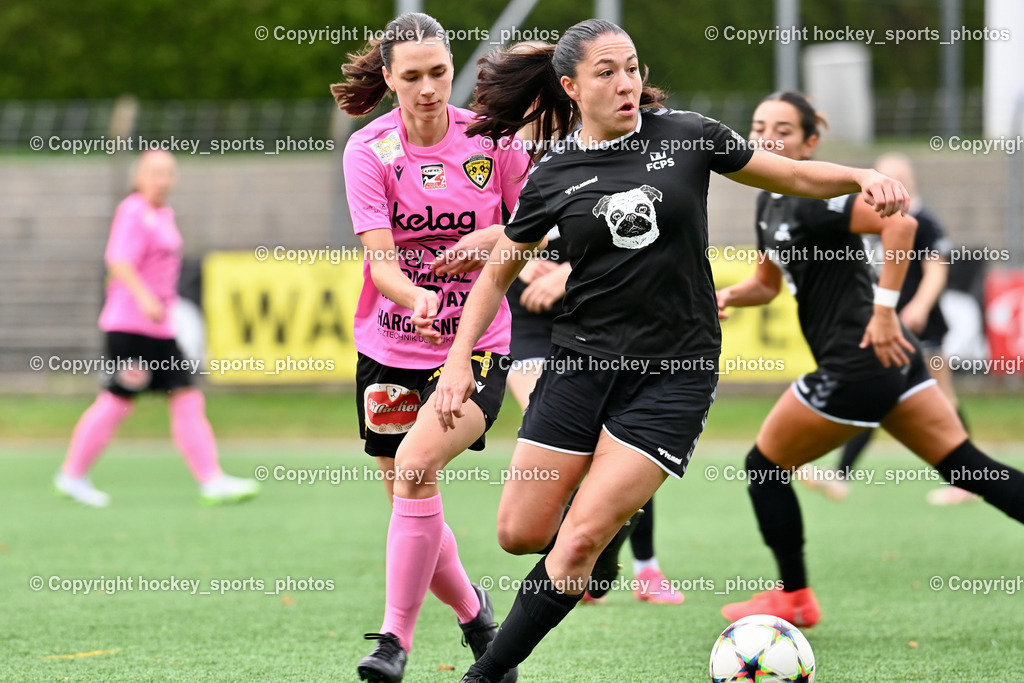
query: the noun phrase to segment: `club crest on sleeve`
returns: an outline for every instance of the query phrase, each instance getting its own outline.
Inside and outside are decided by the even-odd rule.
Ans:
[[[485,154],[479,153],[471,156],[463,162],[462,167],[470,181],[480,190],[485,188],[492,174],[493,166],[493,160]]]
[[[386,165],[390,163],[396,158],[404,156],[404,151],[397,131],[393,131],[383,138],[370,143],[370,147],[376,153],[382,164]]]
[[[420,165],[422,187],[426,190],[437,190],[446,188],[446,181],[444,163],[439,163],[435,164]]]

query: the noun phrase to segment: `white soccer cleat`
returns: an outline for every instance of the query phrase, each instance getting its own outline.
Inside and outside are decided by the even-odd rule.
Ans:
[[[61,472],[54,478],[54,486],[57,493],[70,498],[78,502],[91,507],[100,508],[108,506],[110,502],[110,496],[96,488],[87,477],[71,477]]]
[[[961,488],[952,485],[948,485],[941,488],[931,490],[926,495],[926,499],[929,504],[937,506],[944,506],[955,505],[979,501],[980,497]]]
[[[260,491],[260,484],[254,480],[239,478],[223,474],[212,480],[200,484],[200,496],[202,504],[211,505],[240,502],[256,496]]]
[[[829,499],[840,502],[846,499],[850,492],[850,483],[841,477],[837,471],[810,465],[806,465],[798,469],[795,475],[799,481],[807,487],[825,494]]]

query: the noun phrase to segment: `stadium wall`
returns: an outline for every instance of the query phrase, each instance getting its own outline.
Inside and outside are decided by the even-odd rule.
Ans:
[[[28,367],[33,356],[89,359],[100,355],[101,336],[95,325],[103,294],[103,252],[113,211],[126,192],[127,160],[116,157],[30,160],[20,156],[0,160],[0,278],[0,387],[4,391],[93,392],[96,379]],[[213,251],[253,251],[257,246],[299,248],[354,245],[343,197],[332,189],[341,187],[336,155],[292,155],[269,157],[238,155],[222,158],[180,158],[181,180],[172,200],[188,256],[197,257]],[[1007,158],[946,156],[925,152],[917,160],[922,196],[944,223],[955,245],[1004,249]],[[745,245],[753,242],[753,208],[756,191],[715,177],[709,195],[710,241],[716,245]],[[858,165],[870,164],[872,154],[835,155],[826,146],[821,157]],[[1006,264],[988,263],[990,270]],[[332,233],[344,238],[332,242]]]

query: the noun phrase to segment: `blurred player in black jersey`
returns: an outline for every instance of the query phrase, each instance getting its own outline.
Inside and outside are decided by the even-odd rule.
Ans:
[[[697,114],[654,107],[665,95],[645,84],[635,45],[622,28],[594,18],[569,28],[553,48],[493,53],[479,63],[476,108],[481,117],[467,131],[496,140],[538,120],[537,140],[559,140],[533,165],[513,217],[472,290],[438,385],[435,408],[442,425],[453,429],[474,386],[470,362],[471,347],[496,313],[506,291],[551,228],[558,224],[571,264],[562,311],[553,324],[552,348],[525,415],[498,513],[498,541],[507,551],[519,554],[549,549],[523,582],[508,617],[487,650],[462,680],[466,683],[495,681],[516,665],[571,611],[587,588],[598,554],[669,476],[682,477],[715,396],[721,339],[713,279],[707,255],[707,192],[711,171],[760,188],[824,198],[863,190],[883,216],[906,210],[909,199],[902,185],[874,171],[809,161],[799,162],[758,150],[723,124]],[[564,507],[578,485],[576,497],[563,520]]]
[[[901,181],[911,195],[911,214],[918,223],[909,265],[896,308],[900,321],[918,337],[930,374],[963,419],[953,384],[952,373],[944,359],[942,346],[948,327],[939,304],[939,299],[947,284],[950,253],[950,245],[937,219],[922,205],[912,164],[904,154],[892,153],[879,157],[874,164],[877,171]],[[812,488],[821,490],[832,500],[844,500],[850,492],[850,484],[847,476],[871,439],[874,429],[866,429],[843,445],[838,468],[833,472],[813,472],[799,480]],[[944,486],[929,492],[927,500],[934,505],[949,505],[978,500],[976,495],[955,486]],[[881,249],[875,236],[866,236],[875,252],[874,263],[880,263]]]
[[[778,295],[784,276],[797,297],[800,325],[819,369],[801,377],[784,393],[766,419],[746,460],[750,494],[763,538],[776,557],[783,587],[722,608],[723,615],[731,621],[754,614],[773,614],[801,627],[815,625],[822,613],[805,575],[801,513],[789,480],[792,471],[847,441],[866,427],[881,426],[940,473],[943,478],[979,495],[1014,519],[1024,522],[1024,474],[988,458],[972,444],[954,409],[928,373],[917,339],[901,324],[895,310],[909,261],[898,256],[912,250],[916,223],[911,216],[881,218],[858,193],[823,201],[763,192],[757,200],[757,243],[763,255],[752,278],[717,292],[722,318],[727,307],[763,305]],[[792,160],[809,159],[818,143],[821,120],[804,97],[794,92],[770,95],[755,111],[750,138]],[[877,284],[860,236],[866,233],[880,234],[884,260]]]

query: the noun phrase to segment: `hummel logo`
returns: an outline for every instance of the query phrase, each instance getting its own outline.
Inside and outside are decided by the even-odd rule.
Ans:
[[[669,452],[663,448],[658,447],[658,453],[667,459],[676,464],[681,464],[682,462],[681,458],[678,458],[674,456]]]

